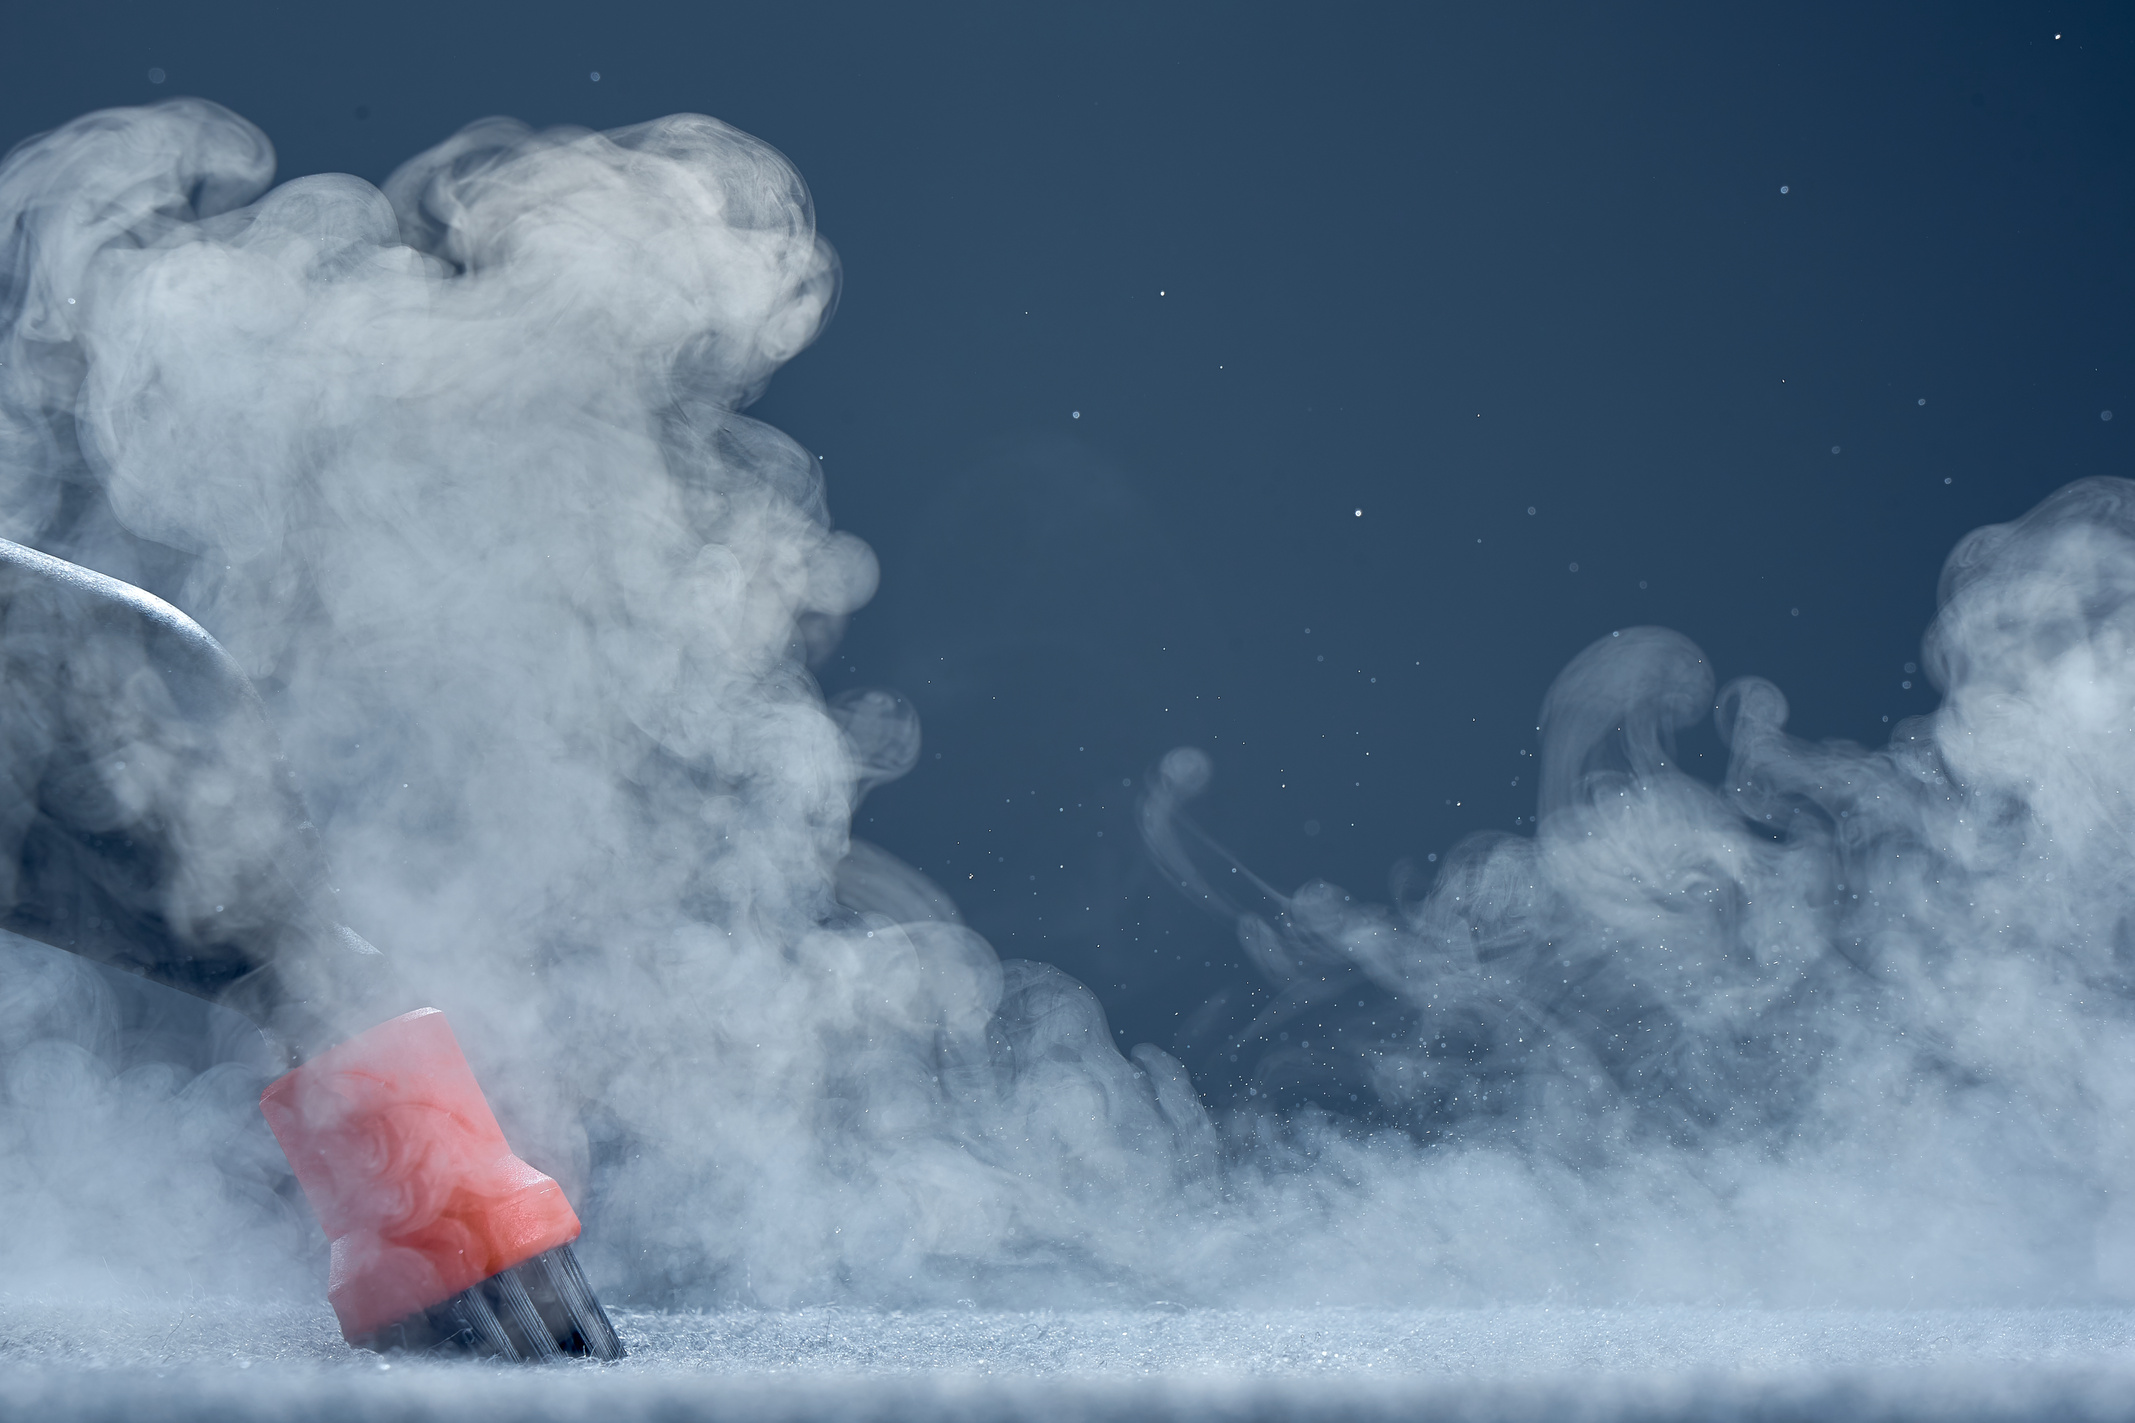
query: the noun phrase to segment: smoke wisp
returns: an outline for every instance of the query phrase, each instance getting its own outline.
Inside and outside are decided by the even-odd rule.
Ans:
[[[1539,831],[1469,842],[1422,895],[1374,908],[1325,885],[1244,901],[1202,871],[1220,853],[1181,814],[1209,762],[1178,751],[1154,775],[1143,819],[1151,848],[1287,989],[1277,1012],[1339,1008],[1346,985],[1373,983],[1403,1009],[1339,1035],[1389,1120],[1378,1126],[1250,1110],[1211,1120],[1179,1065],[1151,1046],[1120,1056],[1091,994],[1045,965],[999,961],[936,885],[849,832],[858,798],[916,763],[917,719],[889,690],[822,700],[806,669],[875,588],[873,555],[830,521],[818,460],[741,410],[831,316],[839,275],[798,174],[771,148],[711,119],[685,115],[604,134],[484,121],[404,165],[381,190],[347,175],[272,181],[267,138],[226,109],[182,101],[92,115],[16,149],[0,173],[0,534],[159,592],[203,623],[258,685],[324,841],[342,914],[453,1020],[516,1148],[580,1202],[595,1282],[615,1299],[661,1303],[1316,1299],[1426,1302],[1550,1296],[1896,1300],[2085,1297],[2135,1290],[2135,1213],[2122,1203],[2130,1072],[2127,903],[2135,515],[2125,484],[2084,484],[1955,553],[1927,655],[1947,702],[1876,750],[1792,741],[1776,687],[1715,680],[1695,647],[1659,629],[1628,629],[1581,655],[1549,695]],[[303,1224],[245,1095],[252,1068],[130,1065],[108,986],[41,947],[8,949],[4,1201],[55,1270],[78,1269],[98,1228],[80,1187],[120,1156],[161,1181],[113,1269],[188,1280],[242,1238],[245,1279],[294,1278]],[[1669,737],[1715,714],[1735,760],[1717,788],[1674,766]]]
[[[2097,479],[2068,486],[2018,522],[1975,531],[1949,557],[1925,663],[1945,699],[1937,713],[1900,723],[1883,749],[1791,739],[1781,690],[1750,676],[1719,689],[1700,649],[1664,628],[1625,628],[1599,640],[1563,671],[1544,702],[1537,833],[1477,835],[1456,848],[1425,892],[1391,906],[1367,906],[1324,882],[1285,896],[1246,874],[1243,896],[1221,849],[1181,814],[1211,773],[1205,755],[1185,748],[1166,758],[1143,814],[1147,841],[1188,892],[1237,923],[1245,950],[1284,991],[1263,1022],[1336,1021],[1335,1053],[1419,1139],[1490,1147],[1604,1193],[1638,1184],[1642,1203],[1614,1202],[1596,1229],[1619,1234],[1615,1278],[1666,1293],[1674,1280],[1783,1298],[2124,1297],[2135,1285],[2125,1190],[2131,1057],[2129,842],[2135,775],[2126,718],[2135,689],[2127,655],[2135,618],[2135,484]],[[1709,715],[1731,753],[1721,784],[1700,782],[1675,762],[1674,736]],[[1394,1000],[1366,1014],[1340,1005],[1361,984]]]

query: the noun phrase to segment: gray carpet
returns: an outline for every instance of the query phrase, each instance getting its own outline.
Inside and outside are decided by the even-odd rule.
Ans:
[[[1356,1310],[882,1313],[841,1309],[703,1314],[616,1313],[632,1357],[620,1364],[532,1367],[377,1358],[344,1349],[325,1310],[212,1301],[123,1310],[0,1300],[0,1408],[9,1417],[103,1419],[814,1419],[1495,1419],[1894,1419],[2135,1418],[2135,1311],[1827,1311],[1518,1309],[1410,1312]]]

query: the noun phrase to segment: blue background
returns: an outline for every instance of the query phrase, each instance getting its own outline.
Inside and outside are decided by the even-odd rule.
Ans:
[[[826,690],[886,684],[912,697],[927,729],[921,770],[869,799],[855,828],[936,877],[1004,955],[1052,960],[1096,989],[1121,1037],[1178,1051],[1214,1101],[1243,1089],[1255,1054],[1226,1038],[1263,994],[1230,933],[1169,890],[1138,843],[1133,804],[1150,765],[1175,744],[1206,747],[1218,768],[1199,820],[1280,888],[1323,876],[1376,898],[1397,859],[1421,862],[1476,829],[1524,830],[1533,807],[1534,710],[1563,662],[1609,629],[1659,622],[1699,640],[1722,678],[1755,671],[1786,688],[1798,733],[1876,742],[1935,693],[1909,673],[1949,545],[2078,476],[2129,473],[2132,23],[2113,5],[1480,6],[163,4],[0,6],[0,144],[97,108],[197,93],[244,113],[277,142],[282,176],[341,169],[381,181],[400,161],[484,114],[605,128],[685,109],[715,114],[785,150],[809,180],[847,282],[830,332],[782,375],[755,411],[823,455],[836,518],[877,548],[885,585],[819,676]]]

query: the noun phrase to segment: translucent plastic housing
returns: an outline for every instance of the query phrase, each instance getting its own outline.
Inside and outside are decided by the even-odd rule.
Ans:
[[[328,1294],[346,1338],[354,1343],[579,1236],[581,1224],[557,1183],[513,1155],[442,1012],[429,1007],[397,1017],[335,1047],[274,1082],[261,1097],[261,1108],[333,1246]]]

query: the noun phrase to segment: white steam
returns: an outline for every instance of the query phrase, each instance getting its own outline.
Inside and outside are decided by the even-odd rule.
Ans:
[[[770,148],[713,120],[684,116],[605,134],[480,123],[374,187],[342,175],[274,187],[266,138],[227,110],[185,101],[91,116],[19,148],[0,169],[0,534],[148,586],[196,616],[259,683],[326,841],[345,917],[451,1016],[517,1148],[564,1181],[588,1221],[587,1264],[617,1300],[1227,1299],[1246,1286],[1289,1297],[1448,1301],[1545,1293],[1908,1299],[2135,1293],[2135,1211],[2119,1204],[2130,1160],[2127,892],[2135,527],[2124,486],[2088,485],[1958,551],[1929,656],[1950,700],[1878,752],[1789,742],[1776,689],[1737,682],[1718,701],[1737,764],[1715,789],[1673,767],[1668,736],[1714,706],[1711,673],[1681,638],[1637,629],[1584,654],[1550,695],[1541,831],[1468,845],[1417,905],[1371,910],[1322,885],[1240,917],[1248,949],[1287,986],[1283,1012],[1368,978],[1408,1007],[1399,1025],[1346,1035],[1400,1131],[1251,1113],[1212,1123],[1177,1064],[1150,1047],[1119,1056],[1092,995],[1047,967],[998,961],[936,886],[848,833],[857,798],[916,762],[917,720],[887,691],[823,702],[805,668],[875,587],[866,545],[830,527],[817,460],[740,410],[829,317],[838,277],[797,174]],[[128,1144],[161,1184],[136,1199],[114,1272],[199,1280],[203,1259],[283,1259],[298,1230],[230,1069],[142,1076],[90,1030],[100,989],[54,952],[16,948],[0,998],[8,1088],[0,1210],[42,1232],[0,1232],[0,1265],[88,1260],[110,1200],[76,1203]],[[1199,753],[1174,753],[1152,784],[1150,842],[1189,883],[1201,850],[1176,809],[1211,773]]]
[[[916,760],[917,724],[903,699],[877,692],[826,709],[804,667],[876,582],[866,545],[829,527],[817,461],[778,432],[735,413],[829,316],[838,274],[797,174],[769,148],[708,118],[678,117],[606,135],[480,123],[398,171],[383,193],[350,176],[304,178],[270,190],[267,140],[227,110],[189,101],[91,116],[19,149],[0,176],[0,207],[10,228],[1,533],[162,591],[207,626],[260,684],[324,835],[345,914],[452,1017],[517,1145],[566,1182],[593,1222],[588,1264],[627,1295],[784,1300],[850,1293],[971,1294],[973,1273],[1010,1257],[1047,1276],[1117,1271],[1147,1212],[1119,1213],[1122,1189],[1162,1199],[1178,1166],[1173,1136],[1202,1122],[1176,1068],[1157,1061],[1159,1083],[1117,1056],[1090,995],[1047,969],[1001,964],[917,873],[847,838],[855,798]]]
[[[2135,1296],[2135,1215],[2128,1184],[2135,1120],[2135,657],[2135,484],[2106,479],[2070,485],[2017,523],[1975,532],[1950,557],[1926,664],[1947,698],[1937,714],[1901,723],[1884,750],[1802,743],[1785,735],[1786,699],[1769,681],[1744,677],[1719,692],[1700,650],[1674,632],[1636,627],[1603,637],[1565,669],[1544,703],[1539,828],[1533,837],[1478,835],[1458,848],[1420,899],[1395,909],[1362,906],[1325,883],[1251,904],[1228,896],[1197,867],[1222,851],[1177,814],[1209,774],[1197,751],[1168,757],[1144,816],[1149,843],[1191,893],[1237,917],[1245,947],[1285,990],[1263,1024],[1335,1017],[1362,982],[1395,1000],[1375,1033],[1353,1012],[1342,1044],[1379,1099],[1423,1137],[1500,1151],[1560,1180],[1557,1201],[1586,1201],[1596,1254],[1618,1289],[1906,1300]],[[1732,755],[1722,784],[1706,785],[1674,764],[1673,735],[1711,714]]]

